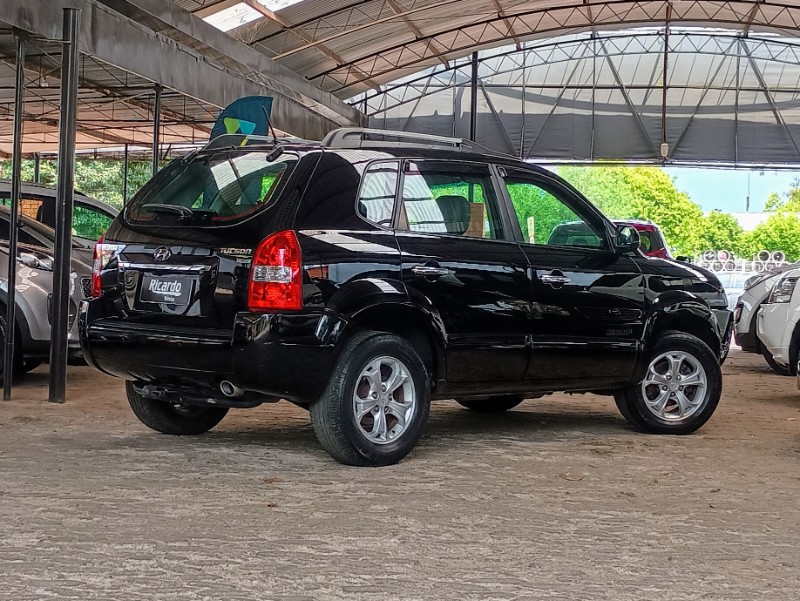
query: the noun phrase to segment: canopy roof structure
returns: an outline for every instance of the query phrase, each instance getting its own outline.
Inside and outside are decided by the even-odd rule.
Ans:
[[[731,1],[685,0],[307,0],[293,3],[279,0],[174,0],[177,5],[204,18],[244,4],[256,18],[228,33],[341,98],[348,98],[435,65],[446,65],[475,51],[515,44],[520,47],[523,42],[571,33],[648,25],[720,26],[742,33],[773,32],[795,35],[800,25],[800,0],[753,0]]]
[[[625,160],[742,165],[800,165],[800,43],[796,40],[764,35],[744,37],[736,32],[704,28],[648,28],[600,33],[573,34],[553,39],[523,43],[523,48],[509,47],[481,52],[478,64],[477,141],[495,149],[525,158],[565,161]],[[438,66],[383,87],[380,92],[364,94],[357,103],[370,117],[372,126],[462,137],[470,134],[472,64],[463,60],[450,67]]]
[[[62,8],[73,7],[81,10],[78,122],[77,148],[118,147],[124,144],[149,145],[153,138],[153,113],[157,86],[161,88],[161,139],[164,144],[206,141],[212,124],[222,107],[245,95],[273,96],[273,123],[278,130],[317,139],[336,126],[361,124],[360,112],[269,58],[174,5],[157,0],[1,0],[0,5],[0,156],[10,153],[15,84],[16,34],[21,33],[26,39],[25,83],[26,93],[23,154],[54,151],[57,145],[60,77]]]

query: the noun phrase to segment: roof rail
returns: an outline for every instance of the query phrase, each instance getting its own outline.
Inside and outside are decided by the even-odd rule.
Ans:
[[[411,132],[385,130],[364,128],[340,128],[330,132],[322,141],[322,145],[326,147],[340,149],[373,148],[392,146],[413,147],[446,149],[496,155],[502,154],[474,142],[463,139]]]

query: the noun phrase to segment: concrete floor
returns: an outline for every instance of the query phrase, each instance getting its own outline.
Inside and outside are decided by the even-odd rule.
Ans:
[[[348,468],[335,463],[318,447],[305,412],[286,403],[231,413],[214,432],[197,438],[168,437],[146,430],[128,410],[121,383],[86,368],[71,368],[67,405],[46,404],[47,372],[41,368],[21,381],[13,401],[0,404],[0,599],[229,600],[409,600],[606,599],[610,600],[797,599],[800,595],[800,394],[793,379],[772,375],[760,357],[735,352],[725,366],[725,394],[717,414],[698,434],[686,437],[657,437],[633,433],[619,417],[611,399],[589,396],[556,396],[528,402],[509,414],[491,417],[474,415],[451,402],[436,404],[420,447],[400,465],[382,469]]]

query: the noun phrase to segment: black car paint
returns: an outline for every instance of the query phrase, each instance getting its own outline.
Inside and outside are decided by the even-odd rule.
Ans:
[[[648,258],[637,252],[619,253],[614,247],[614,227],[570,186],[542,169],[503,159],[493,160],[495,183],[512,242],[389,230],[363,220],[356,212],[358,174],[336,153],[316,148],[303,155],[280,199],[243,223],[225,228],[151,227],[132,225],[119,216],[107,231],[106,240],[125,247],[103,274],[104,295],[82,304],[80,319],[81,338],[86,359],[98,369],[117,376],[223,402],[217,387],[225,379],[265,400],[284,398],[305,404],[321,396],[344,341],[361,327],[402,328],[411,323],[429,349],[434,399],[465,395],[566,390],[613,390],[628,384],[641,369],[643,353],[659,331],[672,327],[700,328],[715,352],[721,355],[731,334],[725,296],[712,274],[673,261]],[[581,210],[605,229],[607,249],[579,252],[526,245],[499,178],[506,167],[555,181],[573,195]],[[249,254],[272,231],[296,229],[304,260],[304,310],[279,314],[253,314],[246,309]],[[179,311],[138,300],[138,282],[142,276],[174,273],[176,269],[196,269],[199,277],[189,306]],[[438,278],[415,275],[412,266],[431,263],[451,270]],[[562,287],[543,285],[541,274],[559,272],[573,280]],[[386,157],[429,158],[430,151],[388,149]],[[173,252],[169,262],[155,263],[153,252],[164,245]],[[464,161],[464,154],[436,151],[437,158]],[[330,192],[339,185],[335,203]],[[225,254],[230,247],[244,252]]]

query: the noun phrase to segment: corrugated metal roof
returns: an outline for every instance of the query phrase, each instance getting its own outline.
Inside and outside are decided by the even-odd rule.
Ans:
[[[687,0],[682,2],[627,0],[305,0],[229,32],[235,37],[251,45],[341,98],[347,98],[428,66],[458,59],[476,50],[572,32],[654,23],[663,24],[722,25],[742,31],[797,32],[800,22],[800,0],[751,0],[729,1]],[[241,0],[172,0],[185,9],[204,15]],[[259,0],[243,0],[252,5]]]

